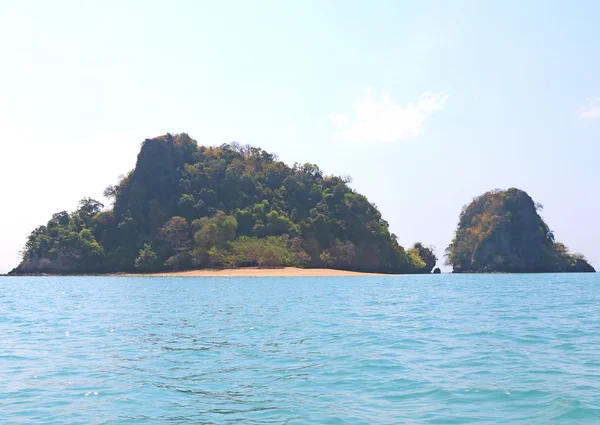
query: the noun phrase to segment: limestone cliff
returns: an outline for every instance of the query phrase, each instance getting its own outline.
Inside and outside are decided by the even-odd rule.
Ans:
[[[570,254],[564,244],[555,241],[553,233],[538,213],[541,205],[535,204],[532,198],[525,192],[514,187],[505,191],[490,191],[476,198],[461,212],[458,226],[454,239],[446,251],[448,264],[453,266],[455,272],[595,272],[593,268],[581,254]]]

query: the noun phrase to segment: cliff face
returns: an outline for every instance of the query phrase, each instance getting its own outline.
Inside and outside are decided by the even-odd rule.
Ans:
[[[458,226],[454,239],[446,251],[448,264],[452,265],[454,272],[594,272],[593,268],[580,254],[570,254],[564,245],[555,241],[553,233],[538,213],[540,206],[535,204],[531,197],[525,192],[514,187],[506,191],[496,191],[488,192],[478,197],[461,212]]]
[[[115,186],[109,186],[104,194],[114,199],[114,207],[108,209],[93,199],[84,199],[77,210],[71,213],[65,211],[55,214],[48,223],[35,229],[28,238],[22,262],[12,274],[39,273],[87,273],[129,271],[154,271],[209,267],[280,266],[328,267],[348,270],[396,273],[430,273],[437,261],[433,252],[419,243],[406,250],[399,245],[375,205],[349,187],[346,180],[336,176],[325,176],[315,164],[288,166],[261,149],[237,144],[208,147],[200,146],[186,134],[162,136],[144,141],[135,168]]]

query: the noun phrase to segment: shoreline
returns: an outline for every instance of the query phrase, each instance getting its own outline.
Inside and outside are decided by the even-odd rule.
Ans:
[[[227,269],[205,269],[170,272],[144,273],[135,274],[127,273],[111,274],[108,276],[141,277],[324,277],[347,276],[395,276],[390,274],[361,272],[322,268],[306,269],[294,267],[272,268],[264,268],[251,267],[247,268]]]
[[[295,267],[267,268],[250,267],[245,268],[215,269],[203,269],[167,272],[137,273],[118,272],[114,273],[72,273],[28,273],[11,275],[9,274],[0,274],[0,277],[33,277],[37,276],[48,277],[73,277],[77,276],[100,277],[310,277],[363,276],[399,276],[399,274],[380,273],[370,272],[360,272],[334,269],[320,268],[311,268],[307,269]]]

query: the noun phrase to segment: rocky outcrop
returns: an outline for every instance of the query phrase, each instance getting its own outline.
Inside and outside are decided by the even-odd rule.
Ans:
[[[490,191],[476,198],[462,210],[454,239],[446,251],[447,263],[453,266],[453,272],[591,272],[596,271],[581,254],[571,254],[565,245],[555,241],[554,234],[538,213],[541,208],[525,191],[514,188],[504,191]]]
[[[78,268],[72,261],[60,260],[52,260],[45,258],[30,258],[21,262],[18,266],[8,273],[8,275],[15,275],[38,274],[45,273],[68,274],[77,272]]]

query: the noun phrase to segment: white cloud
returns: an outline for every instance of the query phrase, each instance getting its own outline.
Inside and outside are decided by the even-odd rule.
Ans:
[[[388,93],[384,93],[379,101],[374,97],[370,88],[362,90],[364,96],[357,99],[354,105],[354,115],[335,113],[330,113],[329,117],[335,128],[336,136],[348,141],[394,142],[420,133],[427,118],[432,114],[443,108],[448,97],[447,93],[438,93],[426,92],[420,95],[416,103],[411,102],[404,106],[396,104],[392,101]]]
[[[338,128],[344,127],[348,122],[350,120],[349,116],[342,114],[333,113],[329,114],[329,116],[330,120],[334,123],[334,125]]]
[[[580,117],[584,119],[600,119],[600,98],[591,98],[587,100],[587,105],[579,109]]]

